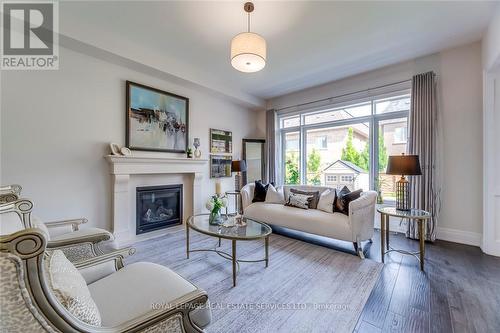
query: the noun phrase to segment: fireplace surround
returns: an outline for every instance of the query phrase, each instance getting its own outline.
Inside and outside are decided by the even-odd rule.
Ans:
[[[111,228],[118,246],[127,246],[136,241],[148,239],[163,234],[161,230],[136,235],[136,214],[132,214],[132,207],[136,202],[133,197],[136,193],[136,187],[145,184],[158,185],[166,182],[160,182],[152,184],[148,181],[153,177],[159,178],[163,175],[187,175],[191,179],[184,183],[184,188],[185,193],[183,206],[193,208],[184,212],[184,217],[201,213],[203,208],[202,203],[202,180],[208,172],[207,166],[208,160],[158,156],[121,156],[109,155],[104,156],[109,164],[112,187],[112,220]],[[180,182],[172,182],[176,184]]]

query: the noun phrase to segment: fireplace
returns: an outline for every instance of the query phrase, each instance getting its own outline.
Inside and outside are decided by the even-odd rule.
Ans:
[[[136,234],[140,234],[181,224],[183,220],[183,207],[182,203],[183,197],[183,185],[167,185],[163,186],[136,187]]]

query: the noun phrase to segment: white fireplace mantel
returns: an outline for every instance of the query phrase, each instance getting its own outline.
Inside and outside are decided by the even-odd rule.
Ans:
[[[130,176],[137,175],[170,174],[191,174],[193,178],[192,200],[193,214],[200,213],[202,208],[201,203],[201,182],[208,160],[204,159],[179,158],[171,157],[144,157],[107,155],[105,157],[109,164],[113,182],[112,195],[113,208],[112,221],[112,231],[118,243],[122,245],[132,242],[136,237],[135,228],[131,228],[131,224],[132,218],[130,214]]]

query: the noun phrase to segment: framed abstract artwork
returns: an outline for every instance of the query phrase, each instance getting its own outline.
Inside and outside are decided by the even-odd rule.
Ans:
[[[231,168],[232,156],[224,155],[210,155],[210,178],[216,178],[231,177]]]
[[[131,149],[138,150],[166,152],[185,153],[188,146],[189,112],[189,99],[184,97],[133,82],[126,81],[126,146]]]
[[[215,129],[210,129],[210,152],[213,154],[221,154],[223,153],[228,154],[232,154],[232,131],[227,131]]]

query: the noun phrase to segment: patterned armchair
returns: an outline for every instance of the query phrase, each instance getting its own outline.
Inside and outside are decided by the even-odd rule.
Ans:
[[[47,242],[41,229],[28,228],[6,236],[0,236],[0,332],[104,332],[108,333],[127,332],[201,332],[210,323],[211,317],[210,309],[206,306],[208,299],[207,294],[167,268],[156,264],[143,262],[124,266],[123,258],[132,253],[133,249],[124,249],[82,261],[74,265],[58,250],[46,250]]]
[[[27,199],[19,199],[22,188],[18,185],[0,186],[0,213],[4,214],[0,226],[0,234],[5,235],[21,229],[19,228],[30,228],[35,227],[39,228],[44,232],[48,242],[47,247],[53,249],[59,249],[63,251],[66,256],[70,261],[75,262],[97,256],[117,249],[117,245],[114,241],[114,237],[109,231],[99,228],[80,228],[80,225],[87,223],[87,219],[83,218],[45,222],[30,213],[33,207],[33,203]],[[18,225],[20,220],[23,225]]]

